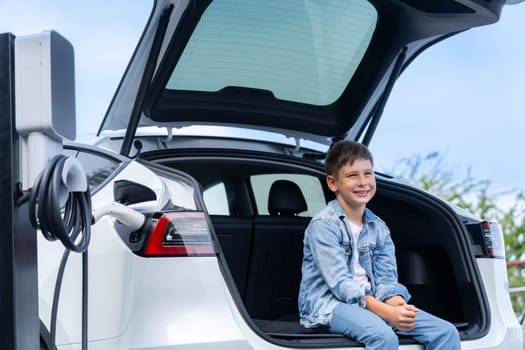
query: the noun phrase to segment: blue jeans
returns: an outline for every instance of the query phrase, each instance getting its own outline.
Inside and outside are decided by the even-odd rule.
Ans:
[[[407,336],[425,345],[425,350],[435,350],[439,349],[448,350],[461,350],[459,334],[456,328],[450,323],[426,312],[422,310],[418,310],[416,317],[416,321],[413,330],[407,332],[403,331],[394,331],[392,327],[378,316],[364,308],[354,305],[339,303],[333,311],[332,321],[329,331],[333,333],[341,333],[366,345],[366,350],[383,350],[398,349],[399,342],[396,334]]]

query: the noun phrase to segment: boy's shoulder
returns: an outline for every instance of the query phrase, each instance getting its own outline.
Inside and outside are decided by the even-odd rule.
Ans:
[[[375,223],[379,224],[386,225],[386,224],[383,219],[374,213],[371,209],[367,208],[366,207],[364,215],[364,219],[365,223]]]
[[[334,200],[329,201],[325,207],[319,212],[318,211],[318,215],[323,216],[327,216],[331,217],[338,218],[341,216],[344,216],[344,210],[336,199],[332,199]]]
[[[310,223],[319,222],[319,221],[326,222],[331,222],[336,223],[340,221],[340,217],[344,215],[342,209],[336,200],[331,200],[333,201],[328,202],[326,206],[314,215]]]

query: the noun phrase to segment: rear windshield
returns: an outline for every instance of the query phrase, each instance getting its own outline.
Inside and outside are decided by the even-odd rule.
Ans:
[[[333,103],[341,94],[354,74],[366,51],[376,27],[377,13],[374,7],[365,0],[311,0],[297,1],[267,0],[215,0],[208,6],[190,39],[166,86],[170,90],[182,90],[214,92],[230,86],[268,90],[278,99],[317,105],[327,105]]]

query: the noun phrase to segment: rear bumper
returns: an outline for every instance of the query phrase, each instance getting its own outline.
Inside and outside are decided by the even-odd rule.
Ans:
[[[505,260],[501,259],[479,258],[477,262],[483,281],[486,296],[489,303],[490,313],[490,324],[488,333],[483,337],[475,340],[463,342],[463,349],[479,349],[490,350],[495,349],[523,350],[523,336],[522,329],[514,313],[510,299],[506,266]]]

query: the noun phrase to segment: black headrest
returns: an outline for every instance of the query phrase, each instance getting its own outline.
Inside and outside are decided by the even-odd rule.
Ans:
[[[268,210],[271,215],[281,215],[292,216],[304,211],[307,210],[307,206],[306,201],[298,185],[291,181],[285,180],[277,180],[272,185],[270,189],[268,204]]]

